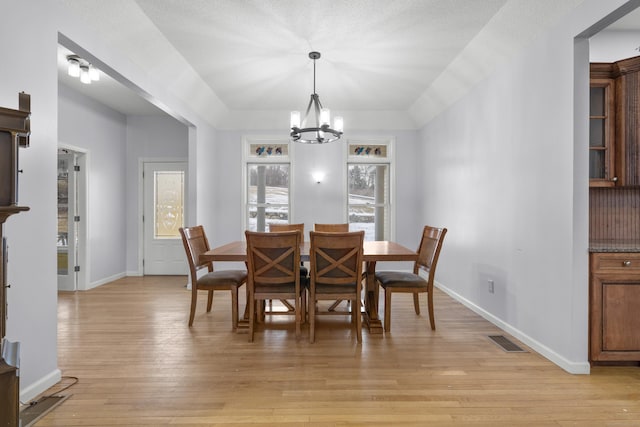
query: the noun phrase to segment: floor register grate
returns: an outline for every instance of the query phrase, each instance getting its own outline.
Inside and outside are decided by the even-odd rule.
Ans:
[[[528,352],[510,340],[506,337],[502,335],[489,335],[488,337],[496,344],[500,347],[507,352],[522,352]]]
[[[61,395],[55,396],[47,396],[33,402],[21,410],[19,415],[20,419],[20,427],[29,427],[34,425],[39,420],[66,400],[70,395],[65,396]]]

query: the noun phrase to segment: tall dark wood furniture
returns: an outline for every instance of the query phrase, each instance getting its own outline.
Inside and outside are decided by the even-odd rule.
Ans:
[[[23,93],[19,93],[19,110],[8,109],[0,107],[0,242],[2,242],[0,256],[0,340],[4,340],[6,332],[7,300],[7,291],[8,286],[6,268],[7,257],[6,252],[6,243],[4,237],[4,224],[8,217],[30,209],[27,207],[18,205],[17,195],[18,191],[18,147],[28,147],[30,131],[30,95]],[[0,351],[0,426],[19,426],[19,381],[17,375],[17,368],[6,363]]]
[[[590,183],[591,187],[614,186],[640,186],[640,56],[611,63],[590,63],[590,138],[589,142],[590,154]]]
[[[609,63],[591,63],[590,68],[591,87],[590,106],[590,168],[589,221],[590,259],[589,360],[593,363],[640,362],[640,320],[636,313],[640,303],[640,56]]]

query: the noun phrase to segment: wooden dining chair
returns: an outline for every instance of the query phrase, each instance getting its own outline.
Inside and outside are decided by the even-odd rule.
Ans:
[[[269,232],[276,232],[289,231],[296,230],[300,232],[301,236],[301,242],[304,241],[304,223],[289,224],[275,223],[271,223],[269,226]],[[308,279],[308,270],[306,266],[301,261],[300,275],[304,285]]]
[[[320,300],[349,300],[352,304],[351,317],[356,329],[357,341],[361,343],[362,335],[361,302],[363,251],[364,231],[339,233],[335,232],[319,232],[311,231],[310,236],[310,282],[309,301],[310,343],[315,341],[316,302]]]
[[[232,328],[236,331],[238,324],[238,290],[247,280],[247,270],[214,270],[213,262],[199,262],[200,255],[210,249],[208,240],[203,226],[198,226],[179,228],[185,250],[189,266],[191,282],[191,303],[189,321],[189,328],[193,324],[196,308],[198,291],[203,290],[208,291],[207,312],[211,312],[214,291],[219,291],[223,290],[231,292],[232,306]],[[205,268],[207,273],[201,273]]]
[[[314,226],[314,231],[323,232],[349,232],[349,223],[315,223]],[[327,310],[327,312],[332,313],[339,313],[341,312],[336,312],[336,308],[341,304],[342,300],[337,300],[332,303]],[[347,306],[347,311],[351,307]],[[363,275],[365,271],[363,268]]]
[[[304,223],[289,224],[277,223],[271,223],[269,226],[269,232],[275,232],[290,231],[295,230],[299,231],[301,235],[301,242],[304,241]],[[303,323],[306,319],[306,310],[304,306],[306,302],[305,292],[308,287],[308,269],[302,261],[300,264],[300,276],[303,295],[302,299],[303,305]],[[294,312],[294,307],[286,300],[281,300],[281,302],[289,311]]]
[[[265,300],[294,300],[294,307],[296,338],[300,336],[302,313],[301,306],[302,288],[300,284],[300,250],[301,236],[299,231],[273,232],[268,233],[245,231],[247,248],[248,281],[249,303],[249,342],[253,341],[256,318],[256,309],[262,306]]]
[[[431,329],[435,331],[435,323],[433,303],[433,288],[436,268],[444,238],[447,232],[447,228],[436,228],[425,225],[418,251],[418,259],[414,262],[413,273],[394,271],[380,271],[375,273],[376,282],[385,290],[384,326],[385,332],[390,332],[391,295],[395,292],[413,293],[414,309],[417,315],[420,315],[419,294],[427,292],[428,296],[428,307]],[[426,279],[419,274],[422,269],[427,275]]]

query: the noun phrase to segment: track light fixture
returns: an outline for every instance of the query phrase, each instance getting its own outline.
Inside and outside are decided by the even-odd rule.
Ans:
[[[93,66],[87,61],[83,59],[76,55],[67,55],[68,69],[68,74],[73,77],[79,77],[81,82],[85,84],[89,84],[93,81],[98,81],[100,78],[100,73],[98,69]]]

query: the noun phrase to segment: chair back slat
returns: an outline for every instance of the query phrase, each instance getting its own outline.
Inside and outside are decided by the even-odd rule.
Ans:
[[[209,271],[213,271],[213,266],[211,262],[200,262],[199,259],[201,254],[209,250],[209,244],[203,226],[199,225],[200,226],[184,227],[179,229],[182,239],[190,269],[195,281],[195,272],[203,268],[208,268]]]
[[[432,275],[435,271],[435,267],[437,263],[442,246],[444,238],[447,232],[447,228],[437,228],[429,226],[424,226],[423,233],[420,244],[418,248],[418,258],[414,267],[414,273],[418,275],[418,270],[422,269],[429,273],[429,279],[433,281]]]
[[[314,226],[314,231],[321,232],[349,232],[349,224],[347,223],[320,224],[318,224],[317,222]]]
[[[352,232],[318,232],[314,231],[310,233],[311,239],[310,257],[311,263],[311,277],[316,283],[331,284],[344,284],[355,283],[361,280],[363,251],[364,231]]]
[[[250,281],[256,284],[281,284],[294,282],[299,275],[300,261],[300,243],[301,235],[299,231],[292,231],[263,233],[246,231],[247,249],[247,261]]]
[[[304,237],[304,223],[290,224],[275,223],[271,223],[270,225],[269,223],[269,231],[272,232],[279,232],[296,230],[300,232],[303,237]]]

